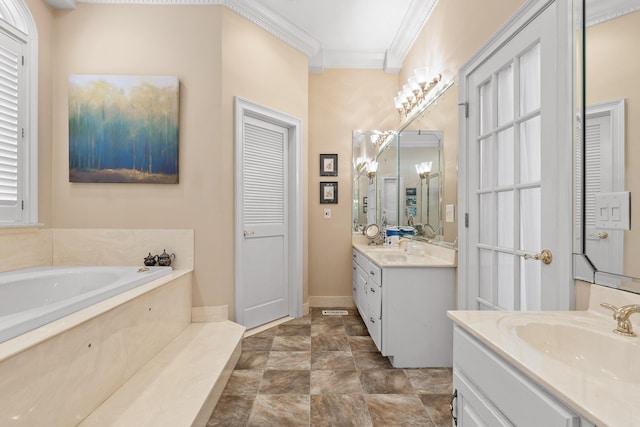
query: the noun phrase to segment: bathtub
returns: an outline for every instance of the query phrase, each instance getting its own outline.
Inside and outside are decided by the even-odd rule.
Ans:
[[[171,273],[172,267],[150,267],[141,271],[139,266],[109,267],[83,267],[56,266],[52,267],[40,267],[0,273],[0,343],[1,343],[87,307],[126,291]]]

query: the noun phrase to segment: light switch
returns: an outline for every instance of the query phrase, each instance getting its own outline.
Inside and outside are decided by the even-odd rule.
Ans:
[[[330,219],[332,216],[332,212],[330,208],[325,208],[324,211],[324,218],[326,219]]]
[[[601,193],[595,194],[594,202],[595,206],[595,229],[626,230],[630,229],[630,192],[615,192],[613,193]]]
[[[450,205],[446,205],[446,222],[450,223],[453,222],[454,222],[455,212],[455,206],[452,204],[448,204]]]

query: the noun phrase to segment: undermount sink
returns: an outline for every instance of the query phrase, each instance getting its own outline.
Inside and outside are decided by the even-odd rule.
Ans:
[[[517,314],[500,319],[500,327],[513,334],[531,349],[569,366],[575,368],[588,375],[623,382],[640,383],[640,342],[637,338],[623,337],[615,334],[611,331],[615,326],[615,321],[611,321],[611,328],[605,330],[602,326],[602,321],[587,321],[583,318],[570,317],[566,319],[559,316],[549,316],[529,314]]]

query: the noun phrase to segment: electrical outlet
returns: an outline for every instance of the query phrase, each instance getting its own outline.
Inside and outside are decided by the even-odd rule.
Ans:
[[[324,218],[326,219],[330,219],[332,216],[332,212],[330,208],[325,208],[324,211]]]
[[[454,222],[455,212],[455,206],[452,204],[448,204],[450,205],[446,205],[446,222],[450,223],[453,222]]]

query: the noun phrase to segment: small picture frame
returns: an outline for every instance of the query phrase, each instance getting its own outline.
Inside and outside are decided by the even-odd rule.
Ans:
[[[338,176],[338,154],[320,154],[320,176]]]
[[[338,182],[320,182],[320,204],[338,204]]]

